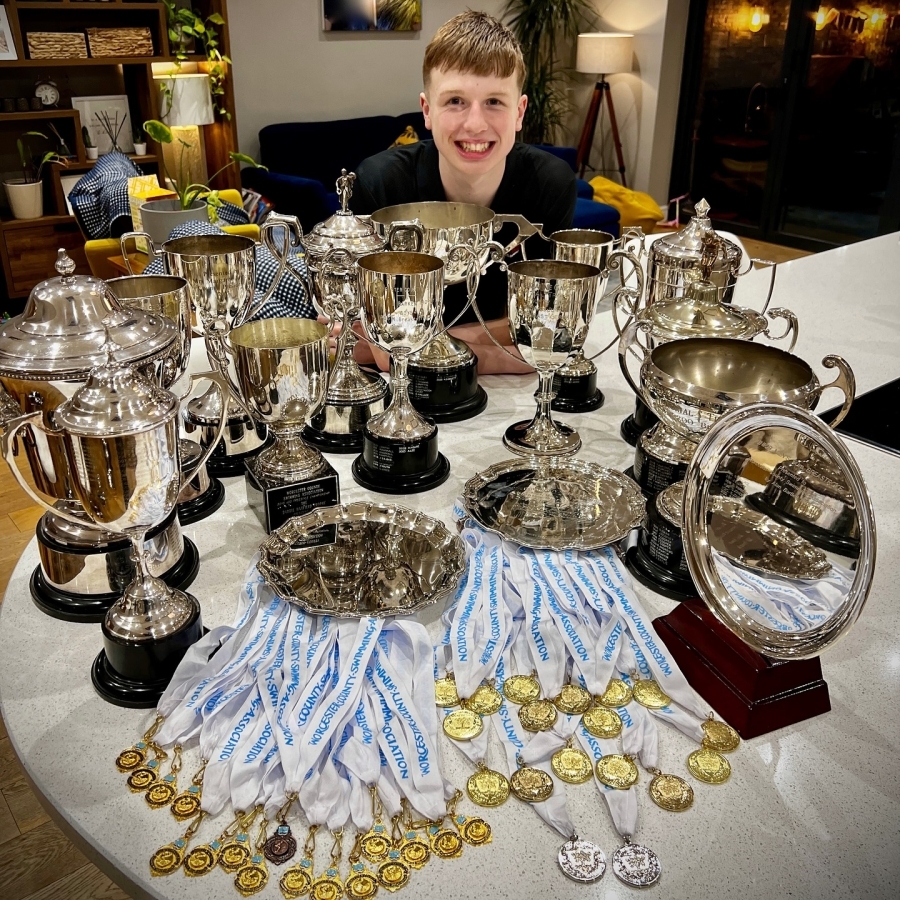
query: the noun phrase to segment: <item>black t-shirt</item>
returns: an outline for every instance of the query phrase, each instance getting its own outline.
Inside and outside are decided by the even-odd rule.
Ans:
[[[571,227],[576,201],[576,178],[570,167],[561,159],[527,144],[516,142],[507,157],[504,174],[491,207],[494,212],[521,215],[533,223],[540,223],[544,234]],[[387,150],[366,159],[358,166],[352,201],[353,211],[359,214],[370,214],[386,206],[425,201],[447,201],[439,170],[439,154],[432,139],[413,144]],[[479,308],[486,319],[503,318],[507,313],[507,278],[497,265],[491,265],[481,279],[477,293]],[[452,321],[467,301],[465,284],[449,285],[444,292],[445,322]],[[552,256],[549,244],[535,235],[524,244],[528,258]],[[505,245],[515,237],[516,226],[506,225],[494,237]],[[459,324],[478,321],[475,312],[468,310],[459,320]]]

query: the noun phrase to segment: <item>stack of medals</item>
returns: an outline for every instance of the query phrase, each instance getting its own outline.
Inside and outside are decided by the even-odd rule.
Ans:
[[[242,897],[257,895],[273,880],[287,900],[307,896],[316,900],[364,899],[403,888],[433,859],[459,859],[466,845],[477,847],[491,842],[491,828],[482,817],[462,815],[457,808],[463,795],[441,777],[437,747],[438,722],[431,693],[432,644],[423,627],[415,621],[368,618],[349,620],[310,616],[274,596],[252,568],[242,593],[237,623],[216,628],[189,650],[160,703],[154,721],[138,741],[115,760],[131,792],[143,794],[147,808],[168,811],[180,826],[178,836],[151,854],[151,875],[162,878],[178,871],[193,879],[218,871],[226,873]],[[190,783],[179,790],[178,777],[185,747],[200,746]],[[327,861],[322,869],[316,866],[316,836],[328,831],[332,840]],[[306,834],[301,850],[288,821],[297,809],[304,813]],[[270,878],[269,866],[285,867]]]
[[[568,839],[559,852],[559,864],[566,876],[586,882],[603,876],[607,858],[597,845],[577,837],[565,811],[564,784],[578,785],[594,779],[624,843],[613,853],[612,870],[626,884],[645,887],[659,880],[662,865],[653,851],[631,841],[637,828],[637,804],[630,789],[640,781],[638,763],[650,774],[649,795],[664,810],[681,813],[694,803],[694,790],[684,778],[658,769],[657,720],[668,723],[702,746],[687,758],[690,775],[710,785],[726,781],[731,768],[723,753],[736,749],[740,740],[733,728],[707,714],[662,644],[636,596],[629,576],[613,549],[584,552],[533,551],[510,544],[466,521],[462,532],[469,554],[469,569],[451,606],[445,611],[443,639],[435,648],[435,703],[444,711],[443,730],[476,767],[465,788],[475,804],[491,807],[504,802],[510,793],[526,803]],[[492,721],[507,757],[509,776],[487,765],[486,717]]]

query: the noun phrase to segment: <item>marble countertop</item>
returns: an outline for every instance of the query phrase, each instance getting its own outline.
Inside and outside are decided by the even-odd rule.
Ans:
[[[900,458],[853,441],[849,443],[872,493],[878,529],[878,562],[868,605],[851,633],[821,658],[833,705],[830,713],[744,743],[731,758],[734,774],[725,786],[693,783],[697,800],[689,811],[674,815],[655,808],[646,793],[646,778],[639,785],[640,826],[636,839],[658,852],[664,875],[650,895],[665,898],[887,898],[900,897],[900,715],[900,639],[895,588],[900,569]],[[134,742],[151,718],[148,712],[122,709],[103,703],[90,687],[89,668],[101,645],[100,626],[66,623],[42,615],[29,599],[28,579],[39,558],[33,541],[16,566],[0,611],[0,704],[12,744],[39,796],[80,849],[135,898],[211,900],[234,895],[230,877],[219,871],[201,879],[151,878],[147,862],[154,849],[178,836],[178,825],[165,811],[153,811],[128,791],[113,762],[118,752]],[[834,377],[819,362],[828,352],[843,355],[855,370],[860,393],[900,376],[900,245],[896,233],[780,266],[773,305],[794,309],[801,322],[796,353],[810,362],[825,382]],[[414,875],[403,896],[519,900],[555,897],[623,898],[635,893],[608,872],[602,881],[588,887],[570,882],[557,870],[556,855],[561,839],[525,805],[510,799],[501,809],[481,811],[495,830],[491,846],[466,849],[462,861],[435,861]],[[469,422],[440,426],[440,442],[452,465],[451,478],[436,491],[395,500],[448,521],[453,500],[472,473],[508,456],[500,440],[505,426],[532,413],[535,378],[495,375],[482,379],[490,397],[486,412]],[[200,572],[190,591],[200,599],[208,627],[231,619],[241,578],[264,532],[246,506],[242,480],[229,479],[225,504],[212,518],[184,529],[202,553]],[[633,450],[619,438],[619,424],[635,405],[611,351],[597,362],[607,403],[596,413],[564,417],[578,428],[585,444],[580,457],[623,469],[633,462]],[[620,843],[597,790],[590,783],[568,789],[570,811],[581,835],[600,844],[609,856]],[[685,758],[696,745],[672,729],[660,729],[660,768],[685,775]],[[743,278],[734,300],[758,307],[766,294],[767,276],[757,271]],[[351,457],[332,456],[346,502],[368,496],[350,477]],[[460,753],[443,741],[444,768],[452,782],[462,785],[471,769]],[[657,616],[672,609],[671,602],[639,587],[649,612]],[[591,342],[597,345],[612,329],[609,314],[601,314]],[[262,897],[280,898],[275,868]],[[435,632],[440,609],[432,608],[423,618]],[[205,824],[200,837],[209,840],[219,821]],[[838,403],[832,391],[819,408]],[[195,760],[188,754],[184,773]]]

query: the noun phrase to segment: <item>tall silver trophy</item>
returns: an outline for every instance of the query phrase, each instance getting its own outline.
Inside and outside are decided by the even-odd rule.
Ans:
[[[116,362],[115,355],[123,349],[107,339],[107,362],[93,369],[87,381],[54,411],[54,424],[64,439],[74,493],[96,530],[130,539],[137,573],[105,615],[102,626],[104,647],[92,666],[94,688],[109,702],[128,707],[154,707],[187,649],[203,634],[199,603],[194,597],[171,587],[151,574],[145,542],[146,535],[173,513],[182,485],[195,474],[181,469],[178,442],[179,398],[139,373],[134,367]],[[83,520],[49,506],[26,482],[13,460],[14,437],[24,427],[37,425],[42,414],[35,411],[8,422],[2,436],[3,453],[15,477],[36,502],[81,525]],[[219,381],[211,372],[192,376]],[[212,448],[197,462],[202,465]]]
[[[353,478],[362,486],[380,493],[414,493],[436,487],[445,481],[450,471],[449,461],[438,451],[438,429],[434,423],[425,419],[410,403],[408,369],[410,355],[427,345],[441,327],[443,307],[443,262],[434,255],[396,250],[364,256],[357,261],[358,293],[360,300],[360,319],[366,338],[392,356],[391,404],[384,412],[371,418],[365,426],[363,450],[352,466]]]
[[[468,302],[458,314],[457,319],[474,300],[481,275],[490,264],[498,262],[516,249],[530,236],[538,233],[540,228],[520,216],[495,214],[491,209],[475,204],[439,201],[424,201],[382,208],[372,215],[372,221],[391,249],[419,251],[436,256],[444,262],[444,287],[465,283]],[[438,423],[461,421],[479,414],[486,407],[487,395],[478,382],[476,355],[465,342],[442,330],[423,348],[410,356],[408,369],[410,401],[421,412]],[[494,241],[494,234],[506,223],[516,224],[518,231],[516,236],[506,247]]]

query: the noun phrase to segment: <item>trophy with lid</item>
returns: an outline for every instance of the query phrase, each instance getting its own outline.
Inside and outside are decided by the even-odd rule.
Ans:
[[[121,311],[104,319],[110,330],[103,348],[107,362],[93,368],[84,384],[54,410],[53,425],[64,439],[65,455],[74,495],[81,505],[83,517],[50,506],[32,490],[18,470],[13,457],[14,439],[21,428],[38,426],[44,413],[36,411],[9,421],[3,431],[3,452],[14,476],[36,502],[80,527],[87,522],[104,533],[112,533],[130,541],[136,570],[102,620],[104,648],[93,663],[92,680],[97,691],[109,702],[128,707],[154,707],[187,649],[202,635],[199,602],[192,596],[169,586],[150,572],[145,536],[174,513],[180,489],[195,473],[181,471],[178,446],[179,399],[140,373],[134,366],[115,361],[117,353],[126,352],[110,336],[130,314]],[[201,372],[192,379],[209,378],[224,390],[217,375]],[[212,451],[209,447],[199,463]]]
[[[771,267],[771,277],[767,298],[761,313],[765,315],[773,293],[776,268],[774,263],[764,260],[753,260],[747,268],[740,270],[743,252],[737,244],[722,237],[715,231],[709,217],[710,206],[704,199],[695,206],[695,214],[684,228],[678,232],[658,238],[650,246],[647,257],[647,287],[645,303],[648,308],[656,304],[663,304],[684,298],[690,285],[701,279],[713,286],[707,290],[721,304],[731,304],[737,279],[750,272],[755,261]],[[634,414],[624,419],[620,432],[626,441],[635,446],[641,434],[656,423],[656,417],[638,397]],[[701,271],[704,249],[711,241],[717,241],[718,251],[706,275]]]
[[[39,283],[32,291],[23,313],[0,326],[0,384],[12,402],[6,402],[7,412],[40,413],[21,433],[17,447],[23,448],[36,487],[55,502],[38,523],[36,531],[40,562],[30,579],[30,590],[36,605],[49,615],[71,621],[99,622],[135,574],[129,542],[120,533],[95,528],[78,498],[67,454],[67,439],[56,427],[55,412],[87,378],[92,368],[105,358],[101,351],[106,333],[101,320],[123,308],[99,278],[74,275],[75,263],[60,249],[56,266],[59,276]],[[159,382],[177,342],[177,328],[167,318],[132,309],[109,326],[112,338],[123,348],[118,358],[143,370]],[[146,533],[146,548],[152,574],[175,588],[186,588],[196,575],[198,562],[197,548],[182,534],[175,510]]]
[[[359,318],[359,300],[356,293],[356,260],[362,256],[382,250],[386,244],[371,222],[354,215],[348,207],[355,175],[344,170],[335,184],[342,208],[326,221],[317,225],[303,238],[312,295],[326,316],[342,323],[342,328],[324,405],[312,418],[304,433],[306,441],[322,450],[341,453],[360,452],[363,444],[363,428],[370,418],[384,410],[387,401],[388,385],[377,373],[361,370],[353,356],[357,338],[352,326]]]
[[[420,251],[437,257],[444,263],[444,287],[465,283],[468,301],[456,318],[473,302],[481,274],[491,263],[498,262],[516,249],[530,236],[539,233],[540,227],[517,215],[495,214],[491,209],[474,204],[439,201],[424,201],[382,208],[372,215],[372,221],[391,249]],[[466,343],[443,329],[424,347],[410,355],[408,363],[409,391],[411,403],[418,411],[439,423],[462,421],[478,415],[487,405],[487,392],[478,384],[476,356]],[[519,230],[516,236],[506,247],[494,241],[494,233],[507,223],[515,224]],[[416,244],[411,243],[410,235],[397,226],[414,226]]]

